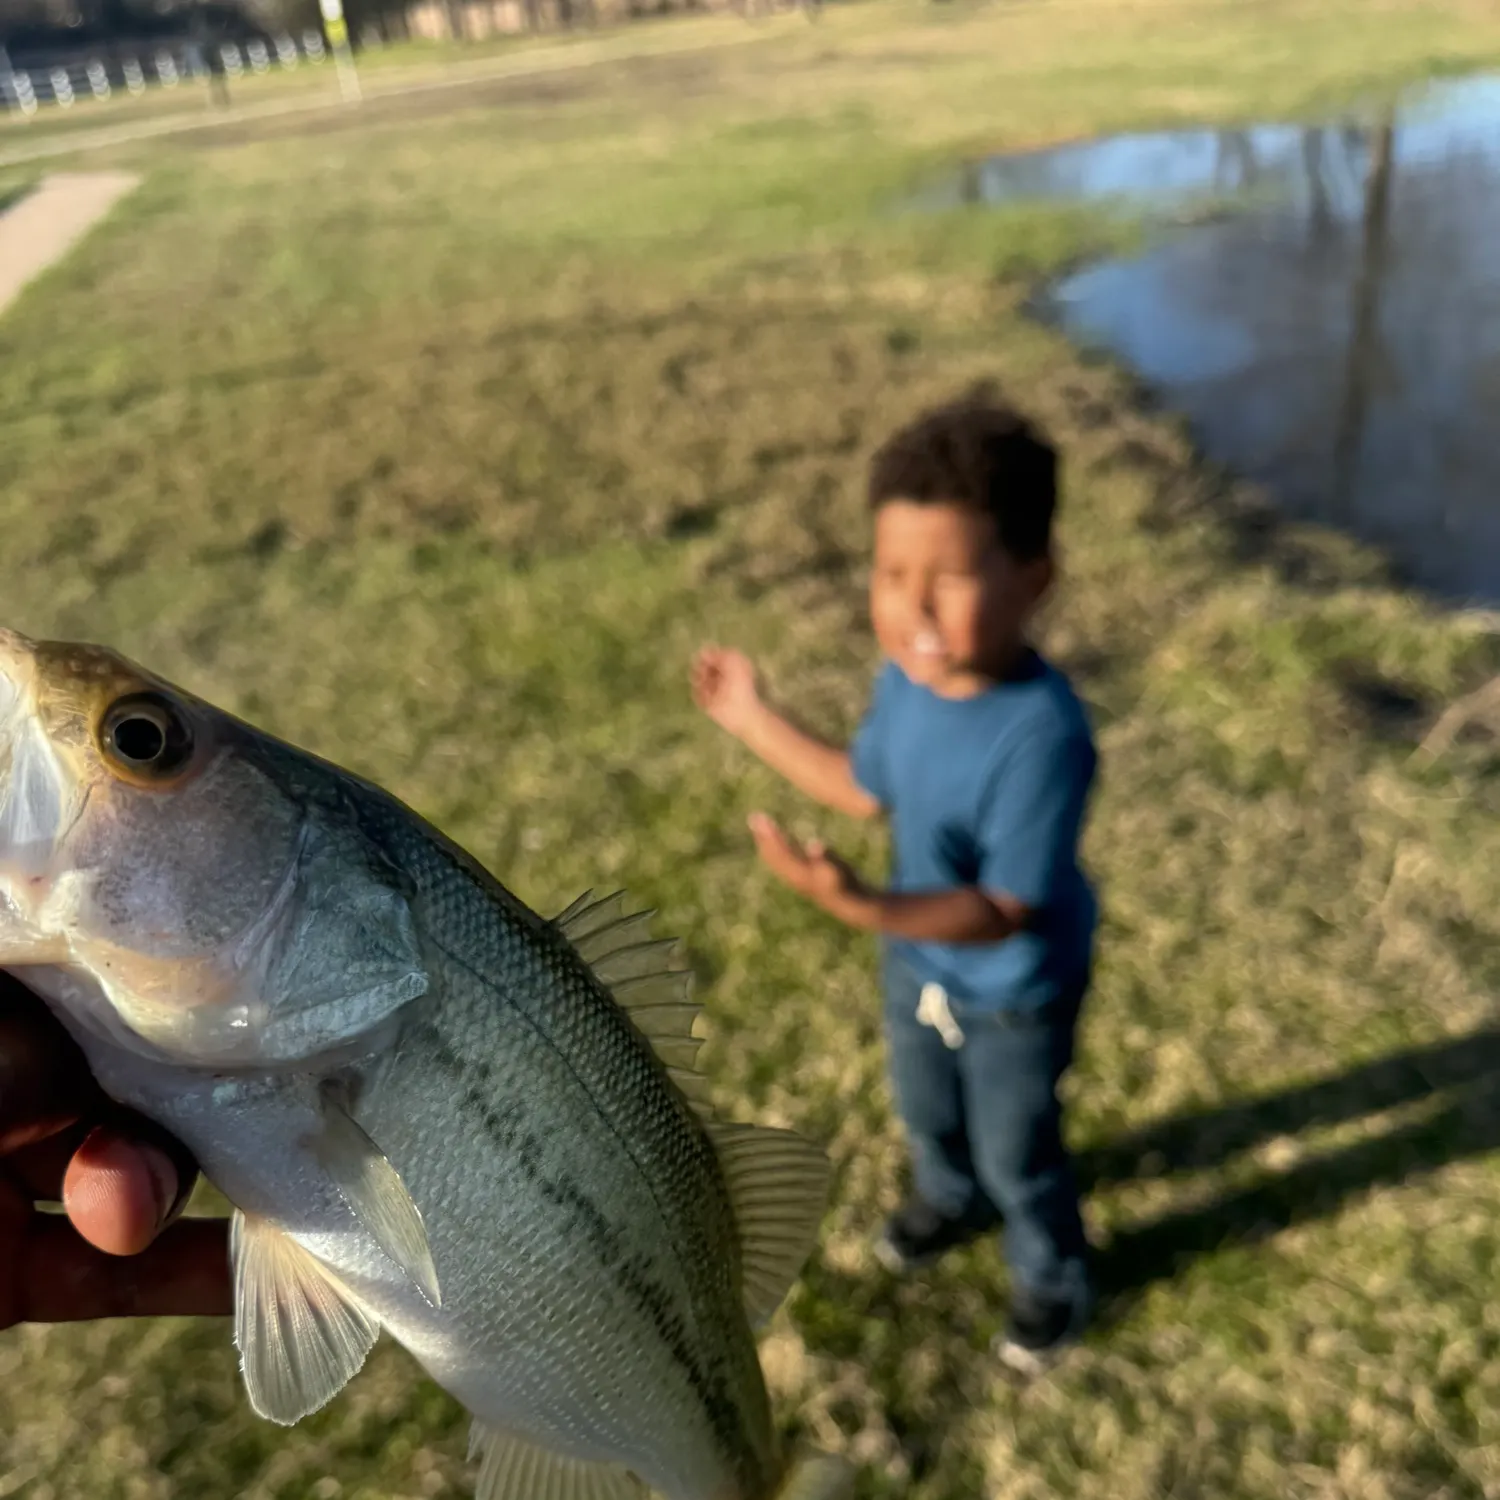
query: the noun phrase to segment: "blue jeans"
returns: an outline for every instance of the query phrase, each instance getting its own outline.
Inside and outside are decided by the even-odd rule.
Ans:
[[[916,1192],[944,1216],[1002,1217],[1005,1251],[1015,1285],[1035,1297],[1077,1303],[1088,1295],[1087,1250],[1074,1172],[1062,1140],[1058,1082],[1073,1060],[1075,1028],[1087,981],[1038,1014],[978,1013],[950,997],[938,1025],[919,1018],[923,982],[902,959],[888,955],[885,962],[885,1017],[890,1075],[909,1139]]]

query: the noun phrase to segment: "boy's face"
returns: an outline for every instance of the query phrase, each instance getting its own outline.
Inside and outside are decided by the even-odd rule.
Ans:
[[[1050,559],[1019,563],[999,544],[992,518],[956,505],[895,500],[882,504],[876,512],[871,598],[872,623],[882,651],[911,679],[944,696],[961,697],[977,693],[1009,669],[1024,642],[1027,623],[1051,580]]]

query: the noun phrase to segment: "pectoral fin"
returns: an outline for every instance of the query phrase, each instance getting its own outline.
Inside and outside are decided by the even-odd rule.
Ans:
[[[317,1259],[269,1221],[235,1211],[230,1231],[235,1287],[235,1339],[249,1401],[259,1416],[289,1426],[328,1403],[359,1369],[378,1338],[379,1325]]]
[[[440,1289],[423,1219],[395,1168],[332,1093],[324,1093],[322,1128],[310,1143],[315,1156],[351,1210],[388,1258],[407,1276],[434,1308],[441,1305]]]

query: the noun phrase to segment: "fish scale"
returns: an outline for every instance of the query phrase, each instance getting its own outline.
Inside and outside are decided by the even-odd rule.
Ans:
[[[390,1083],[373,1086],[359,1116],[395,1163],[418,1203],[443,1202],[450,1214],[470,1223],[491,1215],[490,1252],[503,1271],[487,1277],[473,1260],[456,1276],[444,1271],[442,1231],[432,1230],[434,1254],[445,1289],[445,1307],[473,1296],[477,1324],[494,1329],[497,1348],[529,1343],[547,1324],[544,1311],[572,1300],[558,1295],[557,1280],[607,1281],[620,1331],[610,1348],[596,1337],[587,1348],[588,1362],[567,1367],[569,1387],[554,1397],[544,1416],[581,1435],[588,1423],[601,1422],[622,1400],[637,1405],[640,1392],[660,1389],[662,1381],[637,1367],[647,1355],[689,1342],[680,1317],[675,1328],[658,1328],[638,1285],[621,1282],[621,1263],[600,1252],[587,1213],[618,1242],[617,1253],[658,1260],[646,1235],[653,1228],[665,1239],[688,1217],[677,1203],[676,1226],[667,1218],[632,1234],[629,1222],[617,1227],[608,1197],[586,1193],[588,1185],[563,1179],[584,1207],[570,1212],[545,1191],[545,1173],[528,1165],[528,1151],[549,1122],[529,1113],[523,1127],[514,1109],[500,1134],[487,1132],[480,1112],[542,1078],[573,1082],[571,1071],[528,1021],[515,1021],[520,1007],[504,999],[508,986],[480,1006],[456,1005],[457,1029],[445,1038],[440,1017],[435,1035],[423,1025],[404,1041],[446,1072],[457,1058],[480,1059],[474,1096],[432,1109],[412,1095],[431,1092],[418,1070],[390,1069]],[[643,1284],[655,1292],[656,1305],[713,1308],[731,1329],[738,1311],[734,1290],[701,1234],[697,1261],[708,1285],[695,1296],[685,1282],[690,1260],[655,1269]],[[497,1206],[478,1175],[463,1169],[464,1150],[505,1155],[516,1162],[505,1193],[504,1233],[493,1232]],[[636,1122],[613,1123],[599,1118],[616,1151],[612,1159],[597,1151],[605,1175],[639,1171],[619,1137]],[[617,1446],[640,1440],[650,1414],[626,1409],[597,1438]],[[577,1083],[576,1094],[558,1091],[557,1124],[599,1106]],[[668,1157],[660,1176],[669,1180],[690,1154],[679,1145],[675,1162]],[[480,1397],[456,1371],[466,1404],[481,1413]],[[464,1143],[439,1157],[429,1149],[433,1139]],[[441,1160],[442,1178],[427,1186],[424,1164]],[[754,1375],[754,1352],[747,1338],[743,1357]],[[704,1174],[699,1185],[706,1194],[716,1187]],[[692,1380],[680,1367],[664,1374]]]
[[[105,1091],[179,1136],[234,1207],[235,1335],[247,1394],[259,1414],[288,1425],[337,1396],[384,1330],[474,1415],[480,1500],[635,1500],[648,1485],[669,1500],[830,1500],[848,1491],[849,1468],[822,1455],[787,1456],[776,1437],[752,1328],[779,1305],[814,1240],[828,1180],[825,1155],[789,1132],[719,1121],[707,1111],[685,983],[618,898],[582,898],[553,922],[530,910],[468,855],[384,790],[232,718],[101,648],[31,642],[0,629],[0,966],[21,970],[76,1036]]]

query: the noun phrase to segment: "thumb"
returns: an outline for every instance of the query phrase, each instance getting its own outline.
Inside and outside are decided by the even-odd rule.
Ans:
[[[116,1255],[134,1254],[144,1249],[181,1213],[196,1181],[196,1170],[182,1148],[149,1127],[131,1135],[113,1126],[99,1126],[89,1134],[76,1151],[66,1170],[63,1186],[63,1203],[78,1232],[97,1248]]]

